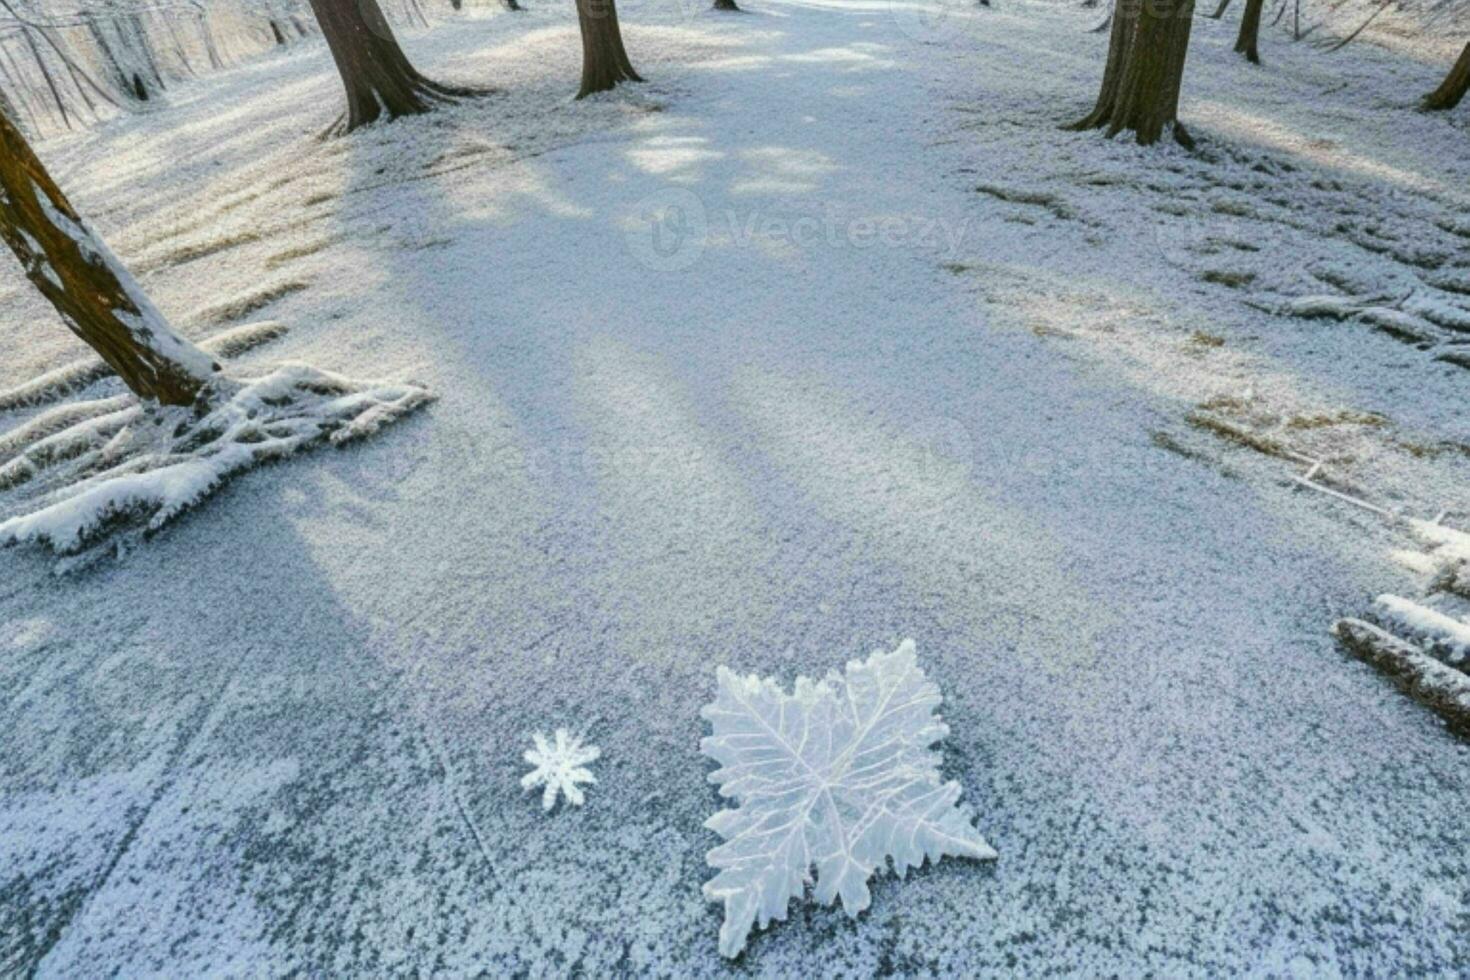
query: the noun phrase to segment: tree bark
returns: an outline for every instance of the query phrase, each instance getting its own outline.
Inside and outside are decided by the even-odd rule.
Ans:
[[[113,254],[79,217],[8,116],[0,114],[0,235],[20,262],[28,278],[53,305],[71,330],[104,359],[138,397],[171,405],[188,405],[198,400],[220,367],[205,353],[175,333]]]
[[[1453,109],[1461,102],[1470,87],[1470,43],[1467,44],[1455,65],[1439,88],[1424,98],[1422,105],[1424,109],[1437,111]]]
[[[740,12],[740,9],[735,0],[714,0],[712,9],[720,11]]]
[[[611,89],[623,81],[643,81],[631,65],[622,40],[614,0],[576,0],[583,50],[583,69],[577,100],[590,94]]]
[[[1078,130],[1105,128],[1109,137],[1125,130],[1134,132],[1139,145],[1151,145],[1159,140],[1167,127],[1180,144],[1193,147],[1193,141],[1177,119],[1179,97],[1193,16],[1194,0],[1120,0],[1115,11],[1107,59],[1097,104],[1091,114],[1069,127]]]
[[[426,112],[437,103],[451,101],[467,92],[438,84],[419,74],[406,58],[376,0],[310,0],[313,11],[328,44],[346,89],[347,107],[345,115],[332,129],[344,134],[381,118],[389,119]]]
[[[1258,39],[1264,4],[1264,0],[1248,0],[1242,19],[1238,36],[1234,50],[1238,53],[1243,54],[1247,60],[1253,64],[1259,64]]]

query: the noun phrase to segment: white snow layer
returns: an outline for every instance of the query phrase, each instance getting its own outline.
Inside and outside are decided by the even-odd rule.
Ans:
[[[1240,8],[1195,24],[1181,108],[1200,155],[1063,131],[1095,98],[1107,36],[1087,33],[1104,13],[1077,5],[744,1],[744,17],[658,0],[619,4],[629,53],[648,83],[573,104],[580,54],[572,5],[533,2],[519,15],[489,4],[404,44],[431,77],[498,88],[492,97],[320,143],[343,97],[327,50],[315,41],[170,90],[162,107],[39,145],[54,174],[184,335],[198,344],[218,316],[271,316],[294,330],[230,369],[258,378],[283,358],[361,377],[416,377],[440,396],[431,413],[351,447],[242,475],[220,499],[99,572],[58,582],[45,555],[0,550],[0,972],[75,975],[725,975],[704,856],[721,838],[700,825],[721,806],[696,741],[721,661],[738,674],[823,677],[833,655],[923,637],[925,671],[944,685],[944,775],[979,800],[999,861],[948,860],[876,886],[861,918],[808,902],[748,947],[736,969],[767,976],[1454,975],[1469,958],[1470,856],[1463,847],[1470,749],[1326,634],[1327,621],[1417,584],[1386,558],[1404,529],[1289,481],[1303,467],[1187,422],[1199,407],[1328,462],[1320,475],[1378,502],[1463,528],[1465,370],[1433,356],[1456,349],[1443,329],[1428,351],[1363,323],[1278,315],[1289,297],[1333,292],[1391,307],[1430,279],[1453,285],[1470,225],[1466,115],[1413,112],[1449,62],[1357,43],[1331,56],[1266,24],[1260,69],[1231,52]],[[550,819],[520,791],[524,735],[574,718],[598,733],[597,796]],[[11,387],[87,353],[17,275],[0,284],[0,385]],[[6,430],[73,403],[5,413]],[[106,378],[76,397],[100,401],[122,393]]]

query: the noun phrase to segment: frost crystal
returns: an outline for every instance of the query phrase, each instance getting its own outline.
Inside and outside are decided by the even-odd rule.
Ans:
[[[720,932],[720,953],[731,958],[741,953],[753,924],[785,919],[790,900],[801,896],[816,865],[815,898],[829,906],[840,896],[845,910],[853,918],[871,903],[867,880],[890,859],[897,874],[947,855],[989,859],[996,855],[957,805],[962,787],[939,780],[940,755],[930,748],[949,733],[935,713],[942,696],[918,666],[913,640],[905,640],[893,653],[875,652],[865,661],[849,661],[844,676],[833,673],[819,683],[800,676],[790,696],[774,681],[718,669],[718,697],[701,711],[714,733],[701,741],[701,750],[722,766],[709,777],[739,807],[719,812],[704,824],[726,840],[706,857],[719,873],[703,886],[706,900],[725,902],[725,919]]]
[[[583,745],[581,739],[569,735],[565,728],[555,731],[554,744],[549,744],[540,732],[533,734],[535,748],[524,753],[525,760],[536,768],[522,778],[521,785],[527,791],[544,784],[542,802],[544,810],[550,811],[556,803],[558,792],[563,793],[570,804],[580,807],[584,801],[584,795],[577,783],[595,784],[596,780],[586,766],[600,757],[600,749],[592,745]]]

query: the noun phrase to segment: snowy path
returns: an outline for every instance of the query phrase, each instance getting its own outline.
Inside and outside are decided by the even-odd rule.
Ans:
[[[1385,582],[1378,550],[1348,546],[1342,516],[1315,498],[1240,479],[1158,447],[1149,435],[1173,409],[1165,397],[1093,368],[1031,331],[1000,329],[952,264],[992,252],[958,166],[967,150],[941,138],[946,64],[893,32],[888,9],[776,2],[734,20],[704,14],[640,29],[647,5],[626,11],[630,51],[659,83],[616,128],[503,166],[391,183],[295,234],[322,240],[310,284],[272,311],[297,331],[254,359],[305,358],[358,375],[410,371],[442,395],[430,411],[363,446],[254,473],[127,561],[60,584],[37,555],[0,552],[0,971],[162,973],[717,971],[718,910],[699,896],[716,799],[697,746],[717,664],[782,676],[816,674],[909,635],[946,696],[946,761],[1001,857],[993,867],[951,860],[900,883],[882,879],[862,921],[809,907],[753,941],[744,964],[763,973],[1317,970],[1449,972],[1467,960],[1466,753],[1424,712],[1333,647],[1325,626]],[[494,103],[399,125],[301,164],[343,194],[381,183],[396,136],[413,133],[415,160],[454,160],[466,125],[495,124]],[[517,786],[530,730],[583,728],[604,751],[586,808],[548,818]],[[332,83],[320,53],[255,69],[261,77],[294,80],[292,107],[318,107]],[[522,29],[497,18],[433,40],[451,59]],[[563,16],[535,11],[524,30],[571,50]],[[201,263],[158,273],[158,288],[202,294]],[[262,98],[237,109],[242,135],[280,117]],[[709,245],[697,254],[677,232],[702,213]],[[646,217],[671,203],[684,209],[650,239]]]

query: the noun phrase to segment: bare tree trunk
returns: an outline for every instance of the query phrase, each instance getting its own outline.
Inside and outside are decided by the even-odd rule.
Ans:
[[[128,39],[144,62],[154,84],[159,91],[166,87],[147,31],[139,15],[133,14],[126,22],[131,29]],[[140,101],[145,101],[149,98],[147,86],[142,75],[134,71],[133,78],[135,90],[139,92]]]
[[[1115,11],[1107,61],[1097,103],[1092,113],[1069,128],[1080,130],[1104,127],[1110,137],[1125,130],[1134,132],[1140,146],[1157,142],[1169,127],[1175,140],[1188,147],[1194,143],[1177,119],[1178,103],[1193,16],[1194,0],[1120,0]]]
[[[68,129],[72,128],[65,104],[39,51],[29,31],[23,27],[21,32],[30,48],[32,56],[44,79],[56,104],[62,119]]]
[[[1214,12],[1208,16],[1212,19],[1221,19],[1231,3],[1231,0],[1222,0]]]
[[[209,22],[208,11],[201,11],[197,22],[200,30],[200,34],[212,69],[220,71],[223,67],[223,63],[220,57]]]
[[[1470,87],[1470,44],[1467,44],[1456,63],[1442,84],[1433,92],[1424,98],[1422,107],[1427,110],[1447,110],[1455,108],[1462,100]]]
[[[1244,55],[1247,60],[1253,64],[1259,64],[1258,39],[1264,4],[1264,0],[1248,0],[1242,19],[1238,36],[1234,50]]]
[[[20,67],[12,64],[6,43],[0,40],[0,75],[2,75],[8,92],[13,92],[30,123],[33,132],[39,128],[39,121],[35,113],[25,95],[25,89],[16,83]],[[14,111],[7,111],[7,115],[15,116]]]
[[[519,11],[523,9],[516,0],[502,0],[503,5],[507,11]]]
[[[0,234],[20,262],[28,278],[54,306],[72,331],[94,349],[139,397],[177,406],[194,403],[219,368],[211,357],[175,333],[99,237],[80,219],[8,116],[0,115]]]
[[[643,81],[631,65],[622,40],[614,0],[576,0],[583,47],[583,67],[580,88],[576,98],[580,99],[592,93],[609,90],[624,81]]]
[[[345,133],[384,117],[388,119],[425,112],[435,104],[450,101],[468,92],[438,84],[419,74],[406,58],[376,0],[310,0],[311,6],[328,44],[346,89],[347,111],[333,128],[335,132]]]
[[[740,10],[735,0],[714,0],[713,9],[720,11],[739,12]]]

